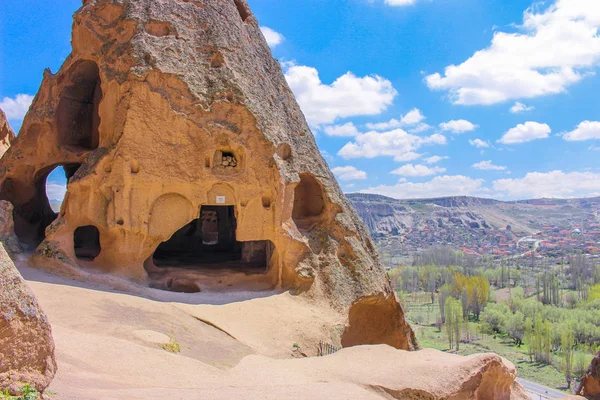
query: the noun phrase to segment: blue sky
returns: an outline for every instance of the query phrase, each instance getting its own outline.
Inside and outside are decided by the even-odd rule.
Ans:
[[[364,191],[402,198],[471,195],[508,199],[593,196],[600,195],[600,106],[596,96],[600,91],[600,36],[600,2],[585,0],[560,0],[541,3],[530,0],[249,0],[251,6],[263,29],[309,122],[322,152],[346,192]],[[17,130],[31,97],[37,91],[44,67],[56,71],[69,53],[71,15],[82,3],[78,0],[54,2],[3,0],[0,4],[0,104]],[[64,183],[57,172],[50,177],[49,197],[60,197]]]

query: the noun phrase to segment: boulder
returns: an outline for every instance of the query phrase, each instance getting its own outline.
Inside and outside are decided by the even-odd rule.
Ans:
[[[46,69],[40,89],[25,119],[18,138],[0,161],[0,199],[11,201],[15,207],[15,230],[21,242],[37,248],[30,261],[33,266],[86,280],[88,268],[167,290],[204,292],[240,290],[289,291],[335,308],[347,321],[332,337],[336,345],[344,344],[383,343],[410,350],[417,344],[368,233],[334,178],[284,77],[278,61],[274,59],[246,0],[165,1],[145,0],[89,0],[73,15],[72,52],[56,74]],[[54,168],[63,167],[68,179],[67,193],[58,216],[51,208],[45,192],[45,179]],[[365,313],[380,331],[354,319]]]
[[[57,369],[54,354],[54,344],[50,326],[46,316],[39,306],[36,299],[30,290],[1,244],[0,246],[0,392],[6,390],[15,395],[28,383],[42,393],[52,380]]]

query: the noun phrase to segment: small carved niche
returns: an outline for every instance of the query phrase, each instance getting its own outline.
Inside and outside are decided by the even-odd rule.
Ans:
[[[214,157],[213,164],[213,169],[224,170],[229,172],[233,172],[238,170],[240,166],[240,161],[236,155],[232,150],[217,150]]]
[[[263,208],[268,209],[271,207],[271,197],[269,196],[262,196],[262,202]]]
[[[279,145],[277,149],[277,153],[280,158],[285,161],[289,160],[292,156],[292,150],[290,145],[286,143],[283,143]]]

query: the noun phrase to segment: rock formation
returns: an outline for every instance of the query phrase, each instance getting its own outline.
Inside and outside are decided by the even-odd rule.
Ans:
[[[0,241],[4,246],[5,250],[12,256],[22,252],[22,250],[19,241],[14,232],[13,211],[13,205],[7,201],[0,200]]]
[[[56,369],[56,363],[54,357],[54,344],[50,326],[44,313],[39,306],[36,299],[20,275],[0,242],[0,392],[8,389],[10,393],[16,395],[24,385],[29,384],[35,387],[38,391],[43,392],[53,379]]]
[[[0,199],[11,201],[15,207],[15,230],[21,241],[36,249],[30,264],[59,273],[82,277],[89,273],[106,272],[149,284],[154,287],[184,292],[237,290],[289,290],[312,299],[326,301],[348,317],[346,332],[337,339],[349,346],[362,343],[387,343],[402,349],[414,348],[414,337],[365,228],[340,189],[316,145],[315,140],[245,0],[166,1],[88,0],[73,18],[72,53],[55,75],[46,69],[42,83],[16,141],[0,162]],[[62,165],[68,179],[68,190],[58,217],[51,209],[45,191],[45,180],[52,170]]]
[[[583,396],[589,399],[596,399],[600,394],[600,353],[598,353],[592,360],[589,366],[581,380],[581,382],[576,393],[578,395]]]
[[[7,120],[4,112],[0,108],[0,158],[4,154],[11,144],[15,139],[15,134],[11,128]]]

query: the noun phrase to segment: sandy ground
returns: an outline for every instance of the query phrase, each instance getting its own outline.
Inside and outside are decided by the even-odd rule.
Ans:
[[[55,393],[51,398],[60,400],[159,399],[247,399],[251,400],[324,399],[392,399],[409,388],[411,394],[435,391],[442,394],[457,388],[489,362],[489,357],[461,357],[430,350],[409,353],[386,346],[363,346],[347,349],[326,357],[292,358],[293,344],[299,344],[306,353],[315,352],[318,340],[327,340],[332,330],[342,322],[339,315],[328,309],[287,293],[257,293],[242,292],[227,294],[179,294],[132,286],[127,294],[110,288],[116,286],[123,288],[124,283],[110,280],[108,284],[86,284],[69,279],[50,275],[30,268],[23,261],[16,264],[32,288],[51,323],[56,346],[58,372],[49,390]],[[161,347],[171,342],[179,344],[181,352],[175,355]]]

